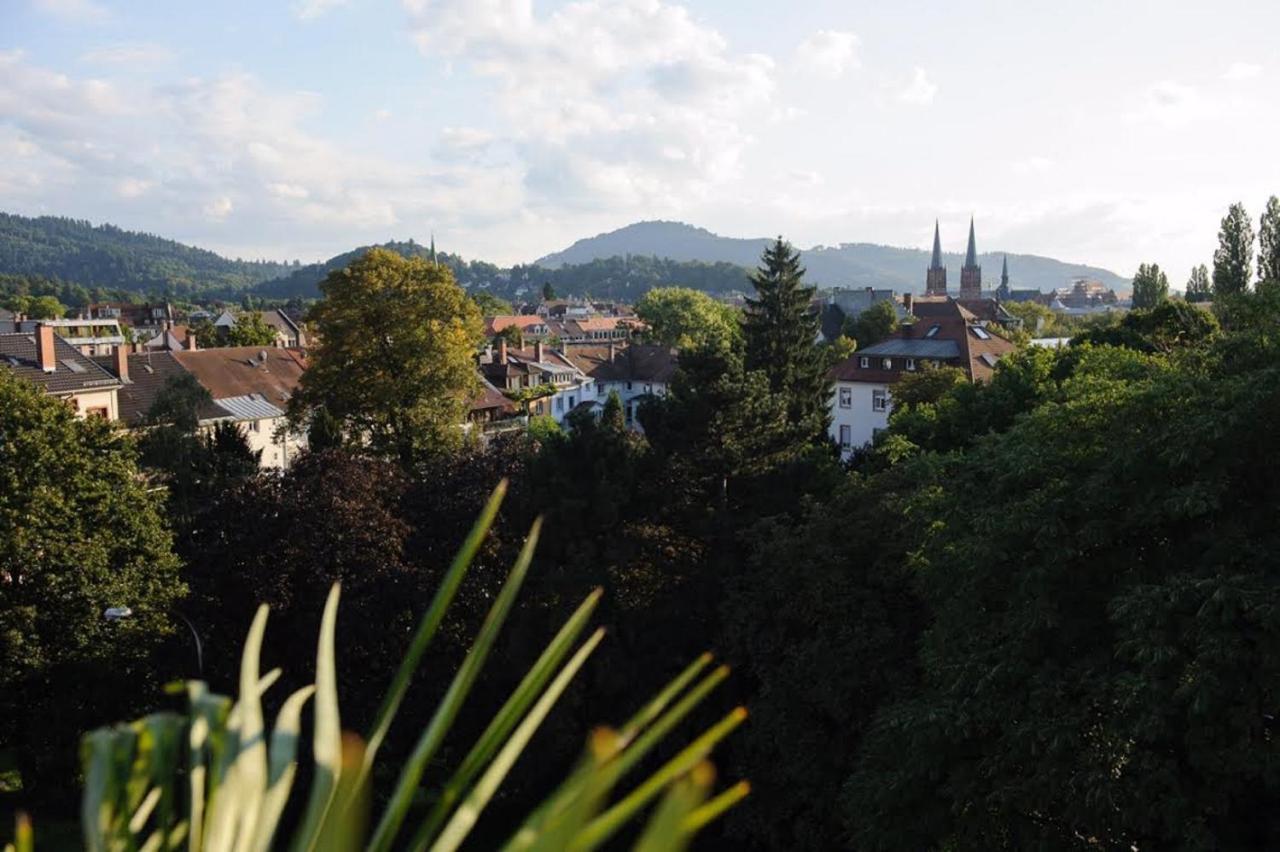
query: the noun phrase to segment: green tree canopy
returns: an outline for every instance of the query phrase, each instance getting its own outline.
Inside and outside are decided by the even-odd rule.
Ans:
[[[469,291],[470,296],[483,316],[508,315],[515,313],[511,303],[484,290]]]
[[[1133,280],[1132,305],[1133,309],[1140,309],[1151,308],[1168,298],[1169,284],[1167,275],[1159,268],[1158,264],[1141,264],[1138,271]]]
[[[764,374],[772,391],[787,399],[787,419],[796,429],[800,440],[817,440],[825,436],[830,417],[828,408],[830,389],[824,353],[817,343],[820,317],[811,307],[815,289],[803,284],[804,269],[800,266],[799,253],[780,237],[763,252],[761,265],[750,278],[757,294],[748,298],[744,321],[745,357],[743,368],[747,375],[758,371]]]
[[[1200,302],[1209,301],[1212,297],[1212,287],[1208,270],[1204,263],[1192,268],[1190,276],[1186,285],[1185,294],[1186,302]]]
[[[256,310],[243,313],[237,317],[234,324],[228,331],[225,345],[232,346],[273,346],[276,340],[276,330],[265,322],[261,315]]]
[[[899,327],[898,316],[894,305],[891,301],[885,300],[874,303],[855,318],[846,319],[844,334],[857,341],[859,347],[872,346],[891,336]]]
[[[1260,221],[1258,265],[1258,275],[1259,283],[1268,286],[1280,287],[1280,199],[1273,194],[1269,199]]]
[[[736,346],[742,343],[742,329],[739,312],[732,307],[699,291],[681,287],[662,287],[649,290],[635,305],[636,314],[649,326],[647,337],[655,342],[683,349],[688,349],[706,346]]]
[[[64,401],[47,396],[0,367],[0,748],[15,749],[28,795],[55,794],[74,785],[79,731],[134,710],[137,703],[153,701],[164,672],[157,672],[150,656],[172,627],[170,607],[185,593],[158,494],[148,492],[138,474],[132,442],[112,424],[95,418],[79,419]],[[129,607],[132,616],[113,623],[103,618],[108,607]]]
[[[482,339],[480,311],[455,282],[448,267],[374,248],[348,267],[331,274],[321,285],[325,298],[314,306],[309,318],[317,327],[320,343],[302,380],[300,392],[290,401],[290,418],[296,424],[304,423],[311,408],[323,407],[350,435],[364,440],[373,452],[409,466],[422,457],[457,445],[463,440],[461,426],[478,385],[474,354]]]
[[[1213,291],[1216,298],[1245,292],[1250,285],[1254,237],[1251,222],[1242,204],[1236,203],[1231,205],[1227,214],[1222,221],[1219,233],[1219,246],[1213,256]]]

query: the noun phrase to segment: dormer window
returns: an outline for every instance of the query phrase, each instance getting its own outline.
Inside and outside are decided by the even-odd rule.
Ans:
[[[888,370],[892,369],[892,358],[884,358],[882,361],[882,365],[883,369]]]
[[[859,368],[865,369],[869,367],[869,358],[864,356],[859,358]]]
[[[931,326],[924,336],[927,338],[933,338],[940,332],[941,326],[937,324]]]
[[[914,371],[916,368],[916,364],[915,359],[911,358],[907,358],[905,362],[905,369],[909,371]]]

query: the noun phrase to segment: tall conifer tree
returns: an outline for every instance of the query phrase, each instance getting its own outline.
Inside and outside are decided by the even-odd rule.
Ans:
[[[829,421],[829,404],[830,387],[821,350],[817,344],[819,316],[809,309],[816,289],[803,284],[804,269],[800,266],[799,253],[780,237],[763,252],[761,265],[751,277],[757,295],[748,299],[744,325],[746,370],[759,370],[766,374],[773,392],[786,395],[789,420],[802,439],[817,440],[825,434]]]
[[[1132,307],[1136,309],[1151,308],[1164,301],[1168,298],[1169,285],[1167,275],[1159,268],[1158,264],[1142,264],[1133,280]]]
[[[1242,204],[1236,203],[1231,205],[1227,214],[1222,221],[1219,237],[1219,247],[1214,253],[1213,282],[1214,296],[1218,297],[1245,292],[1248,288],[1251,277],[1253,243],[1254,237],[1250,220]]]
[[[1260,221],[1258,267],[1258,275],[1259,283],[1280,289],[1280,199],[1273,195],[1269,199]]]

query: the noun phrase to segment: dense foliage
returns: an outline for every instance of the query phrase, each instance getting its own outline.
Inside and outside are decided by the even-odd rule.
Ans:
[[[160,643],[173,627],[170,607],[184,592],[159,496],[148,491],[139,477],[131,441],[102,419],[78,419],[71,408],[0,369],[0,747],[15,752],[28,797],[57,799],[71,790],[79,732],[155,702],[160,681],[151,662]],[[128,607],[133,616],[114,623],[104,618],[105,608]]]
[[[685,287],[658,287],[648,291],[635,305],[637,316],[647,324],[646,339],[685,350],[707,347],[731,347],[740,343],[742,335],[741,317],[738,311],[731,306],[713,299],[705,293]]]

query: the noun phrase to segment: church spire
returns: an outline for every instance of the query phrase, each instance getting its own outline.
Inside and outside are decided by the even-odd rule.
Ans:
[[[430,257],[433,267],[438,267],[437,254],[434,239],[434,233],[432,230],[430,240]]]
[[[1007,254],[1003,256],[1003,261],[1001,277],[1001,286],[1007,288],[1009,281]]]
[[[981,268],[977,263],[977,256],[974,220],[971,216],[969,236],[965,262],[961,272],[961,298],[981,298]]]
[[[945,296],[947,291],[946,269],[943,263],[938,221],[935,219],[935,232],[931,263],[926,275],[926,296]]]

